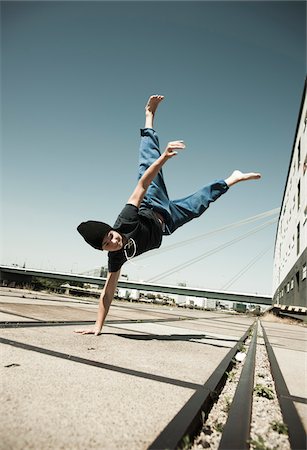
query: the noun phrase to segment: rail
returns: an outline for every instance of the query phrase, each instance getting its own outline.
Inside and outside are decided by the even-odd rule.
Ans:
[[[187,439],[191,440],[197,433],[202,425],[204,414],[207,415],[221,391],[227,378],[227,372],[233,367],[233,360],[235,356],[242,344],[248,337],[253,327],[252,324],[235,345],[231,349],[218,366],[201,389],[197,390],[177,414],[148,448],[148,450],[157,450],[166,449],[170,450],[180,448],[184,445],[184,441]]]
[[[250,449],[251,422],[253,399],[257,339],[258,321],[254,323],[225,357],[202,388],[198,389],[194,394],[148,448],[148,450],[165,450],[186,449],[190,447],[186,444],[192,442],[203,426],[204,422],[203,418],[207,419],[214,402],[223,390],[229,369],[233,364],[233,358],[240,347],[247,339],[253,329],[253,334],[241,374],[222,434],[218,450]],[[288,430],[288,438],[292,449],[299,450],[306,450],[306,432],[294,404],[295,399],[290,394],[277,361],[272,346],[262,325],[263,337],[266,347],[272,375],[284,423]]]

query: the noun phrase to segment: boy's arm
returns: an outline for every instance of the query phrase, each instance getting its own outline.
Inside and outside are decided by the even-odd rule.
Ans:
[[[152,164],[144,173],[140,179],[135,189],[132,194],[129,198],[127,203],[131,204],[139,208],[149,186],[156,176],[167,160],[171,158],[177,154],[176,149],[184,149],[185,147],[183,141],[173,141],[169,142],[163,154],[155,161]]]
[[[120,270],[115,272],[108,273],[107,279],[104,287],[100,296],[99,306],[98,310],[97,319],[94,328],[86,330],[75,330],[76,333],[83,334],[92,334],[99,335],[107,315],[116,290],[118,279],[120,274]]]

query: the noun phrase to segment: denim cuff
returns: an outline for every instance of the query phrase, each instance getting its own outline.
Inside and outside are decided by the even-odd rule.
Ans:
[[[152,128],[141,128],[140,131],[141,136],[148,136],[155,135],[156,133],[154,129]]]
[[[229,187],[225,181],[226,180],[221,179],[223,180],[219,180],[218,183],[220,183],[223,190],[224,188],[225,192],[229,189]]]

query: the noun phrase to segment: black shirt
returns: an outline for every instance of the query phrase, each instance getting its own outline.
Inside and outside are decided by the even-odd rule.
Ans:
[[[162,228],[160,223],[154,212],[149,209],[143,209],[139,210],[136,206],[127,203],[119,215],[112,229],[114,229],[128,239],[128,246],[126,246],[126,253],[128,257],[137,256],[149,250],[160,247],[162,240]],[[127,260],[124,249],[124,248],[118,251],[108,253],[108,268],[109,272],[117,272]]]

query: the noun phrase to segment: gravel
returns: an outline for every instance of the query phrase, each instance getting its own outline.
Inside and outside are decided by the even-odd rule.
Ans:
[[[227,420],[228,414],[242,370],[244,364],[244,360],[240,362],[237,360],[233,368],[227,375],[227,381],[217,401],[213,406],[209,414],[208,418],[204,424],[200,434],[195,439],[191,447],[191,450],[199,450],[205,448],[209,448],[213,450],[218,449],[219,443],[222,435],[222,431]],[[241,356],[242,353],[246,353],[250,342],[250,337],[246,342],[243,349],[236,354]]]

